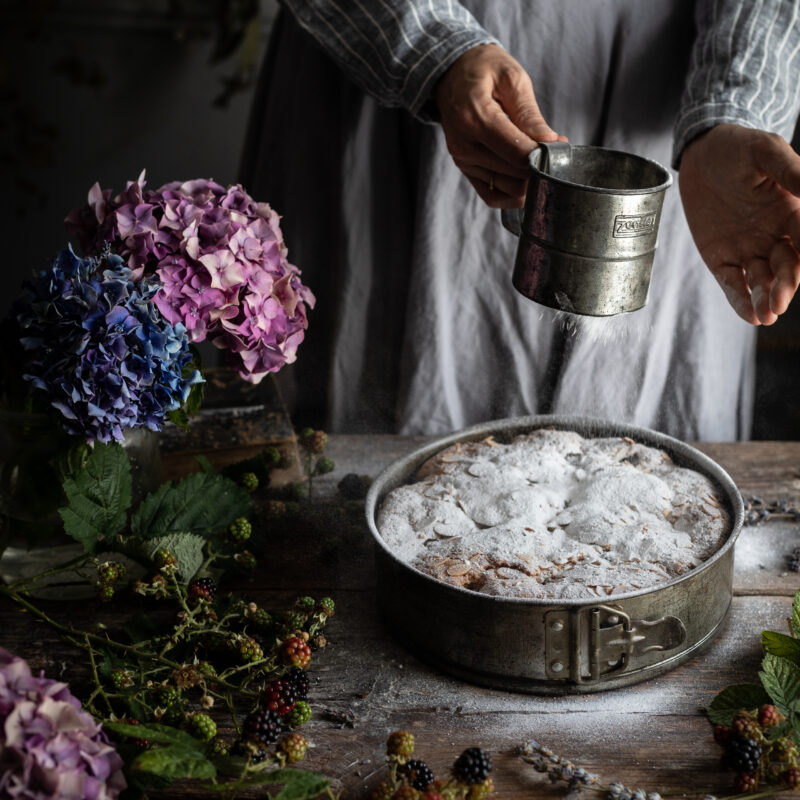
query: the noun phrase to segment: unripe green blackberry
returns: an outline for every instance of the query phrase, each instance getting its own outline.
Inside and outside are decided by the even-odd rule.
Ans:
[[[179,700],[168,707],[167,707],[161,720],[164,723],[169,725],[178,726],[184,722],[186,702],[182,700]]]
[[[412,786],[405,784],[397,788],[391,796],[391,800],[419,800],[420,796],[420,792]]]
[[[295,608],[308,614],[314,611],[317,602],[311,596],[304,596],[302,597],[298,597],[295,603]]]
[[[180,695],[179,691],[173,686],[166,685],[164,686],[160,686],[156,691],[156,701],[159,706],[166,709],[178,702]]]
[[[293,728],[299,727],[309,721],[312,715],[312,710],[308,702],[300,699],[286,717],[286,722]]]
[[[763,732],[755,716],[745,711],[740,711],[735,717],[732,725],[733,735],[746,739],[752,739],[760,743],[764,741],[764,737]]]
[[[463,751],[453,765],[453,773],[458,781],[471,785],[480,784],[488,777],[492,769],[492,761],[488,752],[480,748],[472,747]]]
[[[240,484],[247,492],[253,492],[259,487],[259,481],[257,475],[253,472],[246,472],[240,476]]]
[[[234,561],[241,569],[248,570],[254,570],[257,566],[257,561],[254,555],[249,550],[244,550],[234,555]]]
[[[284,613],[282,619],[283,626],[287,633],[291,633],[302,629],[306,622],[308,617],[307,613],[299,609],[293,609]]]
[[[110,676],[111,682],[115,689],[122,690],[132,687],[134,682],[132,673],[126,669],[116,668],[111,671]]]
[[[371,791],[369,796],[369,800],[391,800],[394,790],[388,782],[384,781],[375,786]]]
[[[408,731],[402,730],[391,733],[387,740],[387,755],[401,761],[402,764],[413,755],[415,743],[413,734]]]
[[[260,661],[263,657],[263,650],[257,641],[250,637],[243,637],[239,644],[238,649],[241,660],[246,663]]]
[[[329,456],[321,456],[317,461],[314,468],[314,475],[322,475],[330,473],[335,470],[335,462]]]
[[[264,629],[273,626],[273,619],[270,613],[260,606],[251,616],[251,620],[256,627]]]
[[[216,736],[217,730],[216,724],[212,718],[206,714],[202,713],[193,713],[189,719],[189,727],[193,736],[204,742],[209,742]]]
[[[177,571],[177,558],[171,551],[165,548],[158,548],[153,555],[153,561],[156,566],[165,573]]]
[[[301,481],[297,481],[289,484],[285,487],[284,491],[287,497],[287,506],[289,501],[293,501],[296,502],[302,500],[306,497],[308,489],[306,483]]]
[[[97,594],[101,602],[107,602],[114,598],[115,590],[113,584],[105,583],[100,583],[97,587]]]
[[[127,571],[123,563],[115,562],[104,562],[97,566],[98,578],[101,583],[112,583],[117,582],[123,579]]]
[[[491,777],[487,777],[484,781],[478,784],[472,785],[468,791],[466,800],[485,800],[486,797],[494,791],[493,779]],[[634,793],[633,800],[638,800],[638,796]],[[642,797],[644,797],[644,793],[642,791]],[[641,792],[641,790],[637,790],[637,792]]]
[[[299,637],[293,636],[284,641],[281,648],[281,654],[286,662],[301,668],[305,668],[310,661],[311,657],[311,651],[307,644]]]
[[[228,529],[228,536],[234,541],[240,543],[247,541],[250,537],[252,533],[252,524],[244,517],[239,517],[232,522]]]
[[[273,446],[265,448],[261,453],[261,461],[267,466],[277,466],[282,458],[280,450]]]
[[[800,755],[794,741],[787,737],[781,737],[773,742],[772,754],[777,760],[785,762],[789,764],[793,767],[798,766],[798,762]]]
[[[335,604],[332,598],[328,597],[323,597],[319,602],[320,611],[328,617],[334,616],[335,611]]]
[[[227,743],[220,738],[214,738],[210,743],[208,753],[210,757],[223,757],[229,754],[229,749]]]
[[[308,742],[300,733],[292,733],[281,741],[279,745],[280,749],[285,753],[289,763],[295,763],[302,760],[306,753],[308,746]]]

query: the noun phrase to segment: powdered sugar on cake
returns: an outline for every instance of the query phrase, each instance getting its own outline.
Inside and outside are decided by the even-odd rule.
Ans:
[[[387,545],[401,559],[443,581],[488,594],[508,596],[576,598],[602,597],[659,584],[698,566],[721,546],[730,531],[730,519],[711,481],[695,471],[677,466],[665,452],[624,438],[587,439],[574,432],[541,429],[502,445],[490,439],[454,445],[429,459],[417,472],[417,482],[393,490],[385,499],[378,514],[378,528]]]

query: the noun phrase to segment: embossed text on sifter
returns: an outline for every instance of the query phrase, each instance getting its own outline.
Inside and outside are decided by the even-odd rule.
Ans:
[[[514,267],[513,284],[518,291],[536,302],[570,313],[594,316],[608,316],[637,310],[646,304],[664,194],[672,181],[671,172],[656,162],[636,155],[594,146],[576,146],[558,142],[539,145],[529,156],[531,169],[524,211],[503,211],[503,224],[520,238]]]
[[[366,498],[366,518],[376,546],[378,606],[389,629],[410,651],[434,666],[466,681],[494,688],[549,695],[596,692],[637,683],[667,671],[687,661],[708,646],[725,622],[732,600],[734,546],[742,526],[744,511],[740,493],[727,473],[711,459],[685,443],[649,429],[585,417],[537,416],[486,422],[436,440],[394,462],[375,479]],[[676,464],[696,471],[710,479],[730,519],[730,530],[720,548],[701,564],[677,577],[647,588],[615,593],[606,599],[592,598],[581,599],[509,597],[485,594],[440,581],[402,560],[386,545],[377,527],[377,512],[390,491],[414,480],[417,471],[431,456],[456,443],[481,441],[490,436],[502,444],[541,428],[574,431],[586,438],[621,437],[664,451]]]

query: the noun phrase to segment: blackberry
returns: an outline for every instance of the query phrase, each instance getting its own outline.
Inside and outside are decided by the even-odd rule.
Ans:
[[[246,472],[240,476],[240,484],[247,492],[253,492],[258,488],[259,484],[258,476],[253,472]]]
[[[268,757],[269,752],[264,743],[258,736],[247,736],[235,743],[234,750],[235,754],[244,756],[253,764],[257,764],[262,762]]]
[[[414,751],[415,742],[413,734],[404,730],[394,731],[388,738],[387,743],[387,755],[391,757],[398,757],[404,761],[411,757]]]
[[[190,582],[187,589],[187,595],[190,602],[195,603],[202,601],[209,603],[213,603],[216,595],[216,587],[212,578],[208,577],[201,577]]]
[[[244,728],[246,732],[259,739],[266,744],[274,744],[278,739],[282,730],[281,722],[279,716],[274,712],[263,708],[259,708],[249,714],[246,718],[244,724]]]
[[[299,637],[293,636],[285,640],[281,648],[281,652],[285,660],[297,667],[303,668],[307,666],[311,658],[311,652],[309,646]]]
[[[353,473],[349,473],[342,478],[338,484],[338,491],[345,499],[356,500],[365,498],[371,482],[371,478],[366,475],[360,475]]]
[[[321,456],[317,461],[314,468],[314,475],[320,475],[327,474],[335,470],[335,462],[329,457],[325,456]]]
[[[335,611],[335,605],[333,599],[329,597],[323,597],[319,603],[319,609],[325,616],[330,617],[334,615]]]
[[[231,540],[235,542],[240,543],[247,541],[250,537],[252,533],[252,526],[248,519],[244,517],[239,517],[232,522],[228,528],[228,534]]]
[[[290,683],[294,689],[298,700],[306,700],[310,686],[310,681],[308,673],[300,667],[292,667],[283,678]]]
[[[758,720],[762,728],[771,728],[780,724],[785,718],[777,708],[773,705],[763,705],[759,708],[758,715]]]
[[[260,699],[261,706],[282,716],[288,713],[295,707],[297,700],[296,690],[292,684],[288,681],[279,679],[271,682],[262,693]]]
[[[788,570],[795,572],[800,572],[800,547],[794,549],[791,555],[788,559]]]
[[[305,700],[299,700],[291,711],[286,717],[286,722],[292,727],[299,727],[308,722],[312,715],[312,711],[310,706]]]
[[[759,767],[762,749],[755,739],[736,737],[730,741],[726,750],[726,761],[729,767],[737,772],[746,773],[756,772]]]
[[[300,733],[293,733],[281,741],[280,748],[285,754],[289,763],[294,763],[303,759],[306,753],[308,746],[308,742]]]
[[[216,723],[207,714],[201,713],[193,713],[189,719],[189,725],[192,735],[204,742],[209,742],[216,736],[217,730]]]
[[[411,759],[399,767],[398,773],[404,777],[412,787],[421,791],[425,791],[430,784],[434,781],[434,775],[432,771],[425,762],[415,759]]]
[[[312,454],[321,454],[327,445],[328,441],[328,436],[324,431],[307,428],[300,432],[299,443],[303,449]]]
[[[457,780],[470,785],[482,783],[489,775],[492,769],[492,762],[489,753],[477,747],[472,747],[463,751],[453,765],[453,772]]]
[[[732,730],[729,726],[721,725],[715,725],[713,729],[713,735],[716,742],[723,747],[726,747],[730,741],[732,736]]]
[[[743,739],[752,739],[759,743],[763,741],[763,732],[756,718],[747,712],[740,712],[734,719],[732,727],[733,736]]]

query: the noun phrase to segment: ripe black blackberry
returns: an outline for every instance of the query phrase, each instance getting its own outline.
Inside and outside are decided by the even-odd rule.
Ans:
[[[453,773],[457,780],[470,785],[482,783],[489,775],[492,769],[492,762],[489,753],[480,748],[473,747],[464,750],[453,765]]]
[[[274,712],[263,708],[259,708],[249,714],[245,719],[244,728],[246,732],[259,739],[266,744],[271,744],[277,741],[282,731],[282,727],[279,716]]]
[[[290,712],[294,707],[298,698],[293,684],[286,680],[273,680],[265,689],[262,693],[260,699],[261,706],[282,716]]]
[[[732,738],[726,749],[726,761],[728,766],[736,772],[745,773],[753,773],[758,770],[760,762],[762,750],[759,744],[755,740],[747,738],[736,737]]]
[[[398,769],[398,773],[404,777],[414,788],[420,791],[425,791],[430,784],[434,781],[434,775],[432,771],[424,761],[413,759],[401,765]]]
[[[306,700],[310,686],[310,681],[308,673],[303,669],[299,667],[292,667],[283,678],[294,688],[297,700]]]
[[[190,583],[187,589],[187,594],[190,601],[195,602],[202,600],[212,604],[216,595],[216,587],[212,577],[202,577],[194,580]]]

